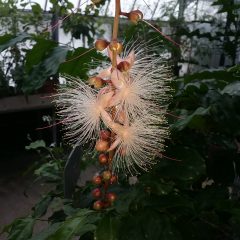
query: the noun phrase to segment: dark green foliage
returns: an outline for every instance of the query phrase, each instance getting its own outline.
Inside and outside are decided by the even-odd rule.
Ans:
[[[239,186],[240,162],[239,148],[236,144],[240,142],[240,84],[240,69],[238,64],[228,69],[214,70],[206,70],[175,79],[171,84],[173,89],[173,97],[168,110],[171,135],[166,144],[168,148],[155,167],[150,172],[140,175],[136,184],[130,186],[125,176],[119,176],[119,185],[113,189],[117,194],[117,200],[113,206],[100,212],[91,210],[94,199],[91,194],[94,185],[88,181],[84,187],[76,187],[72,201],[64,199],[62,176],[66,156],[56,154],[54,149],[47,148],[42,141],[29,145],[28,149],[42,148],[46,161],[34,172],[37,176],[55,184],[55,188],[50,192],[34,207],[30,216],[16,220],[2,230],[8,234],[8,240],[18,239],[45,240],[69,240],[77,237],[83,240],[180,240],[240,240],[240,204],[239,200],[240,192]],[[34,46],[32,50],[27,52],[27,58],[24,67],[26,73],[32,75],[31,80],[25,82],[25,88],[27,92],[38,88],[44,83],[45,79],[58,72],[86,78],[90,63],[103,57],[94,51],[79,58],[87,49],[79,48],[71,51],[59,46],[50,41],[34,37]],[[149,29],[143,22],[138,25],[130,27],[126,34],[127,40],[131,39],[134,34],[138,34],[144,40],[149,39],[158,41],[155,32]],[[54,206],[54,212],[47,220],[49,226],[40,233],[33,235],[33,226],[36,221],[44,219],[50,204]],[[192,32],[180,28],[176,34],[183,34],[189,37],[207,38],[209,40],[216,40],[225,35],[218,32],[214,38],[211,33],[201,34],[198,29]],[[220,12],[226,12],[229,17],[229,21],[236,22],[233,12],[238,5],[233,6],[229,0],[219,0],[214,3],[222,6]],[[82,159],[81,167],[85,168],[95,155],[88,152]],[[17,43],[20,38],[11,37],[3,39],[3,47]],[[226,37],[223,45],[225,52],[234,59],[230,43]],[[79,37],[84,36],[79,31],[77,24],[72,30],[68,24],[68,31],[72,31]],[[162,42],[169,48],[174,47],[164,37],[160,36]],[[235,37],[235,48],[239,42],[238,33]],[[173,48],[172,53],[180,54],[179,49]],[[82,16],[76,15],[77,19],[70,19],[77,22]],[[231,32],[225,31],[227,37],[231,36]],[[166,50],[159,47],[159,53]],[[92,37],[87,32],[90,41]],[[39,80],[34,82],[35,76]]]
[[[239,238],[240,234],[238,228],[240,221],[239,209],[240,205],[238,200],[239,188],[236,193],[230,194],[228,187],[235,189],[234,180],[239,174],[239,155],[236,148],[235,141],[239,136],[240,128],[239,124],[240,113],[237,104],[239,100],[238,77],[233,80],[235,72],[231,71],[232,81],[229,77],[229,71],[222,71],[222,74],[211,72],[200,73],[177,80],[175,86],[175,94],[169,110],[180,116],[179,120],[169,115],[172,131],[172,135],[166,152],[161,160],[151,171],[140,176],[136,185],[129,186],[125,178],[120,178],[120,185],[113,190],[119,195],[115,205],[108,209],[100,212],[90,210],[93,200],[91,194],[92,184],[88,183],[84,187],[76,189],[73,202],[62,199],[63,195],[60,178],[51,177],[62,172],[61,168],[52,167],[47,170],[49,164],[54,164],[55,160],[47,163],[35,172],[44,177],[51,178],[51,181],[58,183],[56,189],[43,198],[34,208],[31,217],[18,220],[4,230],[9,232],[9,240],[18,231],[26,237],[31,235],[31,225],[47,211],[49,203],[59,206],[50,218],[48,228],[38,235],[32,237],[32,240],[41,239],[72,239],[76,235],[86,240],[101,239],[124,240],[144,240],[148,239],[153,240],[157,239],[176,240],[189,239],[234,240]],[[46,147],[42,144],[35,144],[30,147]]]
[[[0,52],[8,48],[14,48],[17,43],[26,41],[27,40],[31,40],[33,43],[33,48],[25,51],[26,53],[25,60],[22,61],[20,68],[21,72],[17,75],[21,80],[18,84],[18,88],[21,88],[21,92],[28,94],[33,92],[41,88],[48,79],[58,73],[67,74],[79,77],[86,80],[90,64],[95,61],[94,65],[96,65],[96,62],[105,58],[101,54],[96,52],[96,50],[90,50],[82,47],[72,50],[65,46],[59,46],[56,42],[42,38],[38,36],[33,36],[24,33],[16,37],[11,35],[5,35],[2,37],[0,37]]]
[[[11,240],[25,240],[30,238],[32,234],[33,230],[34,222],[35,224],[35,219],[31,218],[32,217],[28,217],[26,218],[21,218],[17,219],[11,224],[7,226],[3,229],[4,231],[8,232],[8,239]]]
[[[17,9],[16,2],[12,0],[7,2],[0,2],[0,13],[1,17],[0,22],[4,33],[0,38],[0,54],[2,54],[0,72],[0,91],[1,95],[8,95],[13,93],[18,94],[30,94],[35,93],[46,84],[46,80],[49,85],[53,85],[58,82],[57,78],[59,73],[68,74],[82,78],[87,78],[88,66],[94,58],[96,60],[102,59],[102,55],[95,51],[91,51],[86,54],[80,55],[90,49],[84,48],[74,48],[67,46],[62,46],[50,39],[50,34],[46,28],[46,22],[43,20],[49,20],[50,17],[44,13],[39,4],[35,3],[23,3],[20,1],[21,7],[31,7],[31,13],[23,13]],[[104,31],[100,29],[100,24],[92,16],[98,16],[99,8],[107,1],[102,1],[101,3],[94,5],[90,3],[86,8],[85,15],[78,13],[69,15],[63,23],[62,26],[66,33],[71,32],[72,38],[78,39],[87,37],[89,45],[92,46],[93,38],[96,34],[101,35]],[[50,12],[53,14],[52,21],[56,21],[59,18],[65,18],[73,8],[73,4],[67,0],[61,1],[51,0],[52,7]],[[12,82],[16,85],[13,87],[9,87],[9,82]],[[55,28],[60,26],[55,25],[52,31],[55,32]],[[34,29],[34,34],[28,33]],[[91,17],[85,16],[91,14]]]

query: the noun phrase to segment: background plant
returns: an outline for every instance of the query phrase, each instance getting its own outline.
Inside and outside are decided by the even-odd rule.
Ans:
[[[67,1],[51,1],[52,7],[49,14],[43,11],[38,3],[11,1],[6,2],[4,1],[0,2],[1,21],[2,31],[0,38],[1,68],[0,72],[1,78],[0,87],[3,96],[17,94],[27,94],[34,93],[42,87],[48,79],[57,81],[56,76],[58,72],[71,74],[75,76],[86,77],[87,68],[78,69],[77,65],[86,65],[90,63],[93,58],[98,59],[102,57],[93,51],[81,58],[77,57],[87,50],[85,47],[74,47],[70,45],[60,45],[57,43],[58,39],[58,29],[60,24],[59,19],[69,16],[62,26],[66,33],[70,33],[73,39],[88,38],[90,45],[94,36],[97,32],[100,36],[104,31],[96,31],[95,27],[100,26],[94,18],[87,18],[91,21],[85,21],[86,16],[82,14],[94,14],[95,17],[98,13],[97,8],[92,5],[86,6],[86,13],[73,13],[69,15],[69,10],[72,10],[73,4]],[[18,10],[16,4],[20,4],[23,9]],[[24,10],[25,6],[28,9],[30,5],[31,11]],[[73,59],[73,65],[68,59]],[[102,3],[96,6],[101,6]]]
[[[148,173],[142,174],[134,185],[129,185],[129,181],[135,180],[120,176],[118,186],[114,188],[119,197],[113,207],[101,212],[92,211],[91,207],[94,200],[91,195],[92,182],[88,182],[84,187],[77,186],[72,200],[65,200],[63,195],[61,174],[65,161],[62,161],[61,169],[44,165],[36,173],[48,178],[45,174],[50,170],[59,177],[54,180],[58,188],[43,198],[28,217],[15,220],[14,222],[3,230],[8,233],[8,239],[72,239],[76,236],[85,239],[156,239],[230,239],[235,240],[240,238],[239,226],[240,222],[239,207],[239,126],[240,119],[239,104],[240,89],[239,82],[239,65],[234,65],[233,61],[229,63],[233,67],[218,69],[208,69],[176,78],[172,83],[173,92],[173,98],[168,110],[168,119],[171,126],[171,135],[165,155],[155,167]],[[126,33],[129,38],[136,32],[141,36],[152,39],[157,33],[151,30],[146,32],[146,27],[143,23],[136,26],[130,26]],[[47,219],[49,226],[41,233],[33,234],[34,223]],[[46,213],[50,203],[56,205],[55,211],[50,218],[46,219]],[[168,42],[168,48],[174,52],[178,50]],[[211,38],[212,33],[208,33],[204,38]],[[160,48],[159,52],[166,53],[165,49]],[[75,61],[68,64],[74,68]],[[239,6],[234,4],[232,11]],[[86,155],[85,159],[89,159],[90,155]],[[52,164],[56,164],[55,160],[51,160]],[[228,2],[220,1],[224,5]],[[240,33],[235,28],[236,34]],[[224,45],[219,45],[222,49]],[[180,55],[181,59],[185,56]]]

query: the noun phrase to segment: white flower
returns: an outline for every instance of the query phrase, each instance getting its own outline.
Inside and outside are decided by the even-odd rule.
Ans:
[[[87,141],[97,138],[100,131],[100,127],[104,125],[114,133],[114,137],[111,139],[109,151],[114,151],[114,155],[111,166],[113,171],[117,172],[122,171],[134,174],[140,169],[147,170],[155,163],[154,157],[164,151],[164,141],[168,136],[168,130],[165,117],[166,101],[169,97],[169,88],[167,85],[170,79],[169,69],[159,56],[145,52],[146,49],[138,45],[135,51],[132,47],[122,56],[117,56],[117,64],[124,67],[113,68],[109,65],[96,76],[106,80],[106,85],[98,91],[94,90],[77,78],[67,77],[68,83],[65,87],[61,87],[57,95],[56,102],[59,110],[59,114],[63,119],[67,131],[66,135],[71,141],[81,144]],[[109,50],[109,58],[113,57]]]
[[[78,142],[80,144],[84,143],[98,136],[100,129],[100,116],[102,109],[106,108],[107,105],[113,94],[113,92],[109,92],[99,95],[98,95],[96,91],[87,85],[79,79],[68,76],[64,76],[67,80],[67,85],[63,86],[59,89],[59,93],[55,96],[55,102],[58,107],[58,112],[59,116],[63,119],[63,123],[66,129],[66,133],[65,135],[70,141],[74,143]]]
[[[133,174],[137,173],[139,169],[148,170],[155,162],[154,157],[164,151],[164,141],[168,136],[168,129],[166,126],[166,120],[164,116],[160,114],[157,116],[152,115],[146,111],[140,116],[131,123],[125,122],[124,124],[120,124],[113,121],[110,115],[104,110],[101,115],[104,122],[116,135],[114,140],[108,151],[115,150],[115,153],[112,165],[114,171],[118,172],[119,170],[123,169],[133,175]]]

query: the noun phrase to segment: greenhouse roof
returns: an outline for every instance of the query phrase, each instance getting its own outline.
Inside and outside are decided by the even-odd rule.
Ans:
[[[179,7],[179,0],[142,0],[121,0],[122,11],[127,12],[137,9],[141,10],[144,14],[144,19],[155,19],[159,18],[162,20],[168,20],[166,13],[171,12],[177,16]],[[187,0],[187,4],[185,14],[185,18],[188,20],[192,20],[196,19],[196,11],[198,15],[197,18],[208,15],[212,15],[216,12],[216,8],[211,5],[213,1],[209,0],[201,0],[197,1],[191,0]],[[100,16],[110,16],[110,17],[114,15],[114,8],[115,2],[114,0],[106,1],[106,3],[100,10]],[[90,4],[92,0],[70,0],[73,4],[75,10],[79,9],[84,10],[86,6]],[[49,0],[35,0],[35,3],[37,3],[46,11],[50,10],[52,5]],[[31,2],[28,0],[22,0],[21,3],[26,2]],[[18,8],[21,8],[20,4]]]

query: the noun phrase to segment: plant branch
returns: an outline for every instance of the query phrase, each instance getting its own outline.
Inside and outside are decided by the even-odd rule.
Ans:
[[[121,12],[121,9],[120,0],[115,0],[115,14],[113,26],[112,42],[117,42],[118,31],[119,25],[119,20]],[[117,67],[117,51],[112,51],[112,67],[113,69]],[[115,152],[114,150],[113,150],[109,152],[109,167],[111,170],[112,166],[112,160],[114,156]],[[112,110],[112,114],[111,112],[113,119],[114,119],[116,109],[113,106]],[[112,131],[111,134],[111,139],[114,139],[115,134]]]
[[[113,28],[112,40],[115,41],[117,41],[118,31],[119,23],[119,19],[121,11],[120,0],[115,0],[115,14]]]
[[[115,3],[115,14],[113,26],[112,41],[113,42],[117,42],[118,30],[119,24],[119,20],[121,11],[120,0],[116,0]],[[114,51],[111,53],[113,54],[112,59],[112,65],[113,69],[117,67],[117,53],[118,52]]]

